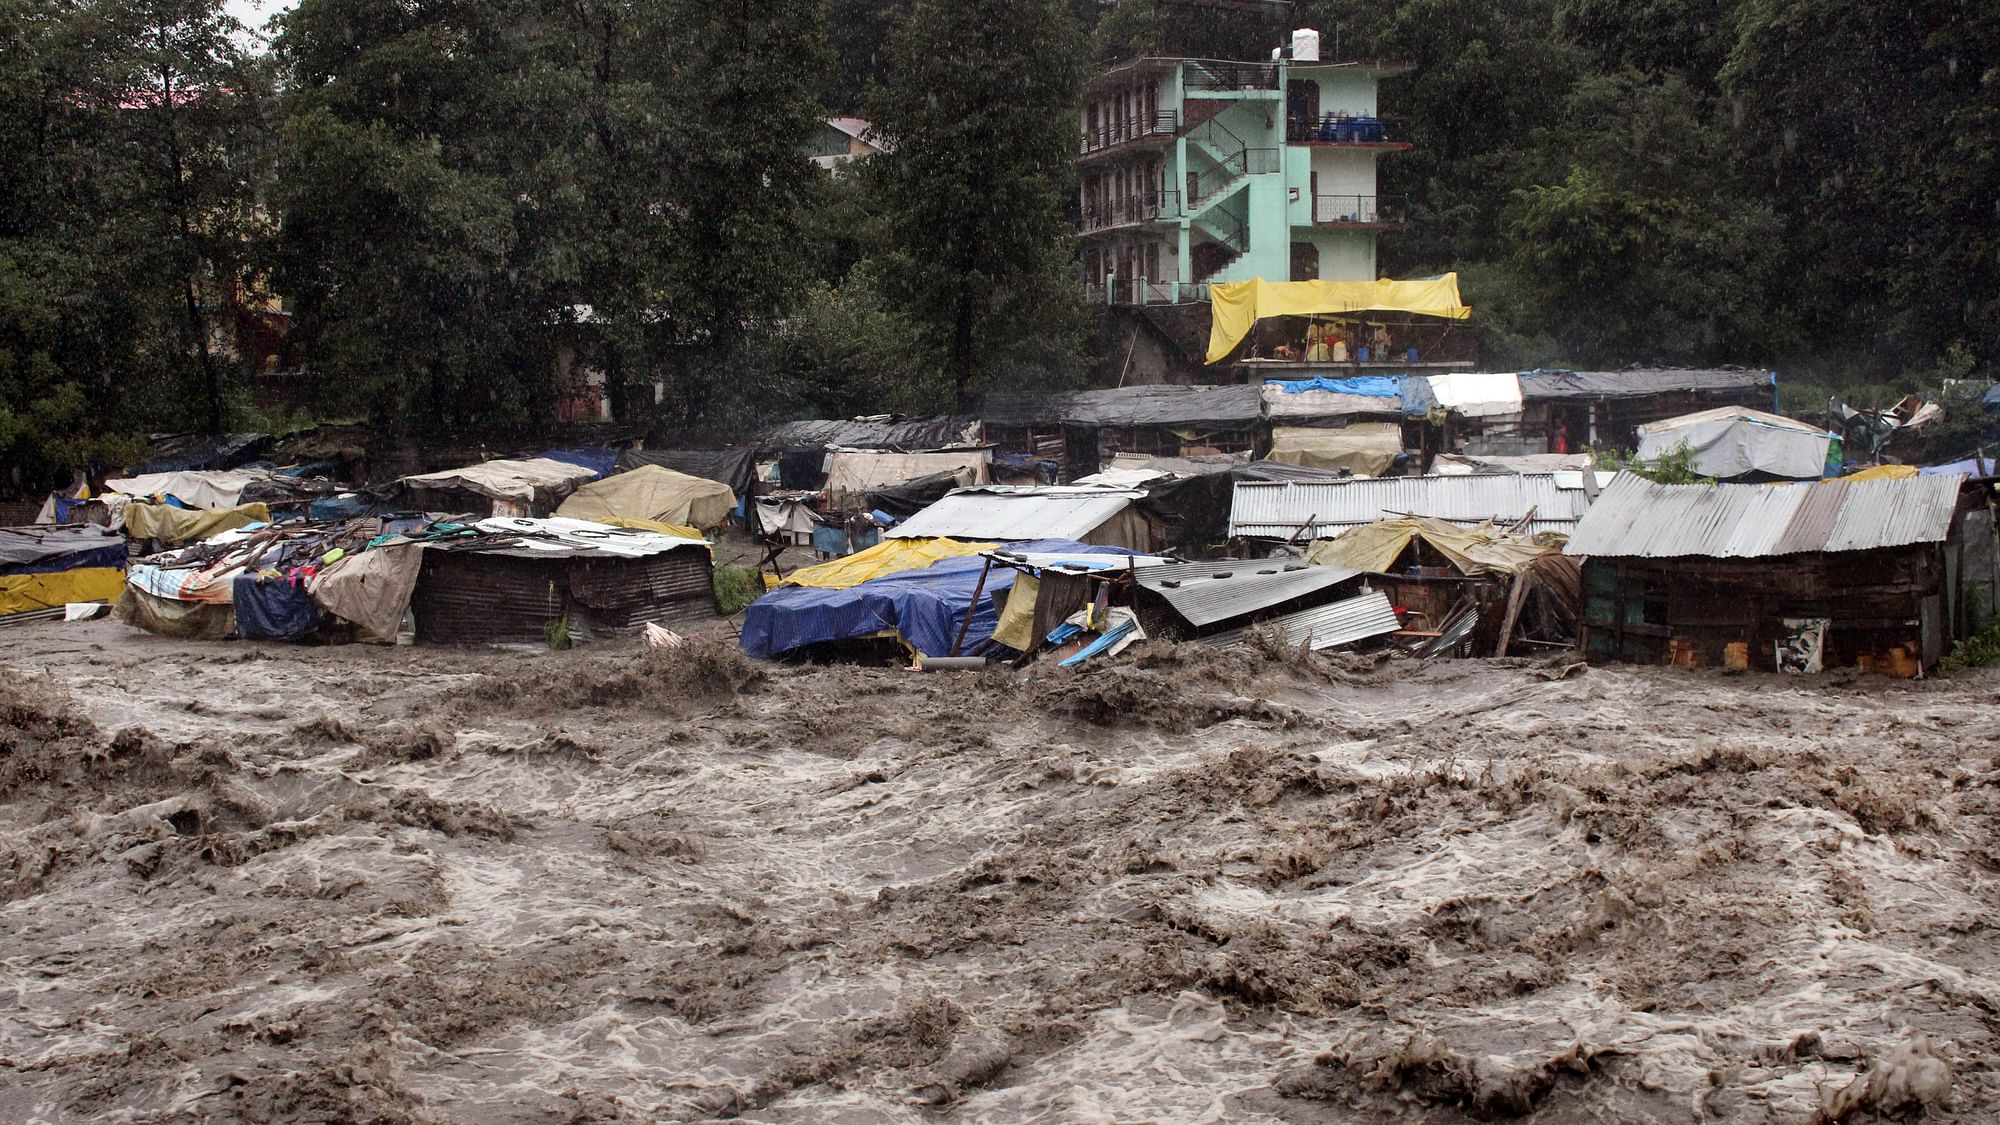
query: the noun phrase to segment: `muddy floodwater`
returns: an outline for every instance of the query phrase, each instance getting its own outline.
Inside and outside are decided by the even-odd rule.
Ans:
[[[2000,676],[1982,672],[1923,682],[1499,662],[1434,663],[1155,647],[1086,674],[953,674],[750,665],[721,643],[665,654],[622,645],[569,652],[204,644],[163,640],[105,621],[0,630],[0,1121],[1326,1122],[1483,1120],[1525,1114],[1545,1122],[1994,1120],[2000,999]]]

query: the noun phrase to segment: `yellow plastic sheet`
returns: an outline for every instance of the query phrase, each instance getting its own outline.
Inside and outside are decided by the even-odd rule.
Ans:
[[[1853,481],[1897,479],[1906,479],[1918,476],[1919,472],[1917,466],[1901,465],[1879,465],[1849,475],[1842,479]]]
[[[177,545],[203,540],[222,532],[258,523],[270,523],[271,515],[267,504],[255,503],[220,509],[185,509],[133,501],[124,510],[125,531],[133,539],[156,539],[166,545]]]
[[[996,642],[1018,651],[1027,652],[1035,648],[1034,626],[1035,612],[1039,594],[1039,580],[1031,575],[1024,574],[1017,576],[999,618],[993,637]]]
[[[596,520],[609,526],[643,530],[676,537],[696,539],[706,539],[704,533],[690,526],[632,517],[610,517]]]
[[[1302,316],[1370,311],[1392,311],[1459,319],[1469,319],[1472,310],[1461,303],[1455,272],[1431,279],[1399,281],[1390,279],[1350,282],[1315,281],[1274,282],[1257,279],[1211,285],[1212,323],[1206,362],[1213,364],[1227,357],[1247,336],[1258,319],[1279,316]]]
[[[0,616],[57,608],[69,602],[116,601],[125,586],[125,574],[122,570],[106,567],[82,567],[66,571],[0,577]]]
[[[1403,451],[1401,425],[1391,422],[1370,422],[1332,428],[1294,427],[1274,427],[1272,447],[1267,460],[1319,469],[1344,469],[1361,476],[1378,477],[1387,471]]]
[[[1306,555],[1308,563],[1382,573],[1388,572],[1413,539],[1420,537],[1466,575],[1518,573],[1532,559],[1560,549],[1560,543],[1552,541],[1538,543],[1525,536],[1507,535],[1490,522],[1469,527],[1434,518],[1408,516],[1354,528],[1334,539],[1316,541]]]
[[[971,543],[939,538],[925,539],[886,539],[874,546],[845,557],[795,571],[786,577],[782,585],[832,589],[846,589],[881,576],[927,568],[944,559],[974,555],[997,547],[998,543]]]

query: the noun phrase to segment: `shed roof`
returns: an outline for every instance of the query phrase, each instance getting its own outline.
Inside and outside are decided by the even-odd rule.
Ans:
[[[1048,425],[1065,422],[1106,427],[1169,426],[1196,426],[1225,429],[1255,426],[1264,419],[1262,388],[1247,385],[1153,385],[1110,388],[1051,395],[988,395],[981,414],[989,425],[1013,426]]]
[[[1349,528],[1403,515],[1427,516],[1463,523],[1518,521],[1533,512],[1532,530],[1565,530],[1590,506],[1580,473],[1562,474],[1502,474],[1282,482],[1240,481],[1235,484],[1229,534],[1290,539],[1310,520],[1309,538],[1325,538]]]
[[[1564,552],[1579,556],[1668,558],[1677,557],[1756,558],[1805,553],[1867,550],[1941,541],[1947,537],[1964,477],[1940,476],[1762,485],[1663,485],[1629,473],[1620,475],[1578,524]]]
[[[1526,400],[1573,398],[1615,399],[1636,398],[1668,392],[1693,391],[1711,392],[1760,391],[1768,395],[1775,382],[1775,373],[1762,369],[1736,368],[1697,369],[1689,368],[1637,368],[1614,371],[1566,371],[1540,370],[1520,375],[1521,396]]]
[[[987,486],[956,490],[886,533],[889,538],[946,537],[1007,541],[1062,539],[1079,541],[1130,506],[1142,493],[1133,490],[1092,487],[1032,487]]]

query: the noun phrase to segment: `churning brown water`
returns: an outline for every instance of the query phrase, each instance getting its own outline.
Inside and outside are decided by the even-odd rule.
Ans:
[[[1112,669],[1024,678],[750,666],[721,644],[665,655],[627,648],[555,653],[185,644],[97,622],[24,626],[0,634],[0,953],[13,994],[0,1000],[0,1119],[148,1121],[1344,1121],[1534,1115],[1540,1121],[1821,1121],[1924,1108],[1936,1119],[1982,1119],[1997,1098],[2000,676],[1915,684],[1476,662],[1432,665],[1156,648]]]

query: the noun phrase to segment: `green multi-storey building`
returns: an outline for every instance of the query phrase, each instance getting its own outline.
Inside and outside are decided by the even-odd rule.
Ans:
[[[1410,145],[1388,138],[1377,110],[1377,80],[1400,69],[1378,63],[1319,61],[1317,34],[1297,31],[1292,47],[1270,62],[1146,57],[1098,73],[1084,88],[1080,166],[1084,276],[1106,301],[1116,304],[1151,304],[1200,299],[1208,282],[1247,280],[1368,280],[1377,277],[1375,238],[1406,220],[1406,206],[1377,194],[1377,160]]]

